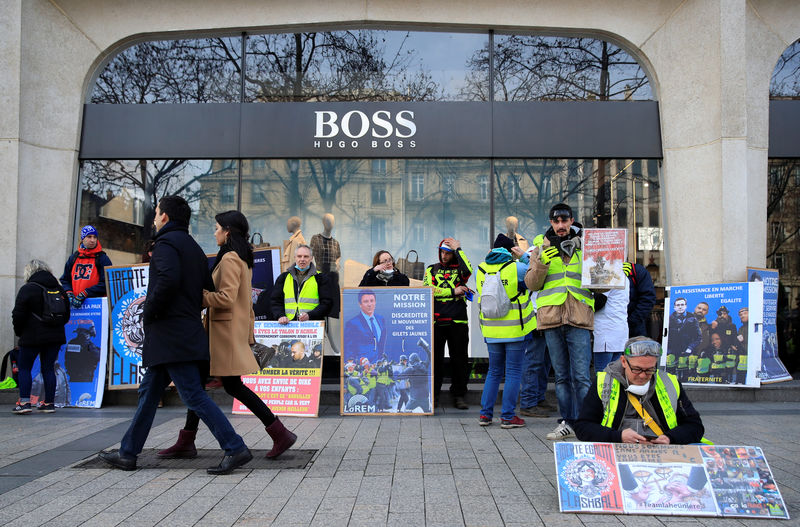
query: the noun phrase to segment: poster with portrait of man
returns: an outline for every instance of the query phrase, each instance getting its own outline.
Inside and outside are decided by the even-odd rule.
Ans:
[[[760,380],[758,374],[761,368],[761,347],[763,327],[763,284],[743,282],[672,287],[667,287],[668,297],[665,301],[665,311],[663,349],[661,365],[669,373],[675,374],[683,384],[713,385],[749,387],[760,387]]]
[[[792,377],[779,357],[778,348],[778,341],[779,335],[777,325],[778,306],[779,276],[778,270],[748,267],[747,272],[748,282],[762,282],[764,294],[764,321],[762,341],[762,361],[759,376],[762,384],[767,384],[785,381],[791,381]]]
[[[432,378],[433,298],[432,287],[379,287],[375,288],[344,288],[342,292],[341,391],[341,415],[432,414]]]
[[[110,315],[111,346],[108,361],[108,389],[137,389],[146,370],[142,366],[142,349],[144,341],[144,331],[142,319],[143,307],[146,298],[149,275],[149,264],[135,264],[131,265],[111,266],[105,268],[107,293]]]

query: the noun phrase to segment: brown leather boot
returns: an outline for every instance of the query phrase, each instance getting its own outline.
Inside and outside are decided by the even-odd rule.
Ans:
[[[197,432],[196,430],[192,431],[183,429],[179,431],[179,436],[177,442],[172,446],[164,450],[158,452],[157,455],[160,458],[170,459],[179,458],[193,458],[197,456],[197,451],[195,447],[194,442]]]
[[[296,442],[297,438],[296,434],[286,429],[282,422],[276,417],[275,421],[269,426],[265,428],[267,432],[273,440],[273,447],[266,455],[267,458],[275,458],[287,450]]]

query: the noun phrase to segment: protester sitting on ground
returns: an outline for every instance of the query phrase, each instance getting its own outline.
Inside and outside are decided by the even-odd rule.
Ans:
[[[410,282],[408,277],[397,269],[392,255],[387,250],[380,250],[373,256],[373,267],[366,271],[359,285],[360,287],[387,286],[408,286]]]
[[[577,438],[583,441],[596,442],[649,443],[660,444],[686,444],[697,443],[703,440],[704,428],[701,419],[675,375],[666,373],[657,367],[662,350],[658,343],[646,337],[639,336],[628,340],[622,357],[608,365],[604,371],[598,373],[582,405],[574,428]],[[651,417],[653,423],[647,424]]]
[[[77,308],[81,307],[85,298],[101,297],[106,295],[105,277],[104,268],[113,265],[110,259],[103,250],[98,238],[98,231],[90,224],[81,229],[81,241],[77,250],[70,256],[65,265],[60,281],[67,295],[72,306]]]
[[[15,334],[19,337],[18,380],[20,394],[18,402],[12,411],[16,414],[27,414],[32,412],[30,400],[32,381],[31,370],[37,355],[40,359],[40,364],[45,390],[44,399],[38,407],[39,412],[50,413],[55,411],[56,374],[54,366],[61,346],[66,343],[64,327],[69,320],[70,314],[68,297],[49,267],[44,261],[34,259],[27,264],[24,271],[25,284],[19,290],[12,313],[12,321]],[[57,303],[63,311],[57,316],[54,307]],[[46,295],[52,295],[52,300],[45,301]]]

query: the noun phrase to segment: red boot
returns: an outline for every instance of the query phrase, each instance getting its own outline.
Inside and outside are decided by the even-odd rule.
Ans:
[[[273,440],[273,447],[266,455],[267,458],[275,458],[287,450],[297,441],[297,435],[286,429],[282,422],[276,417],[275,421],[269,426],[265,428],[267,432]]]
[[[179,436],[177,442],[172,446],[164,450],[158,452],[157,455],[160,458],[170,459],[179,458],[193,458],[197,456],[197,451],[195,447],[194,442],[197,432],[196,430],[192,431],[183,429],[179,431]]]

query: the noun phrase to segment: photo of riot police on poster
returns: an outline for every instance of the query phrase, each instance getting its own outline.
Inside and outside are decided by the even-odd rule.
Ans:
[[[344,288],[342,292],[342,334],[341,415],[432,414],[432,384],[433,370],[431,348],[433,332],[433,300],[431,288],[383,287],[379,288]]]
[[[668,288],[669,296],[665,301],[669,315],[665,320],[665,334],[663,346],[667,353],[662,356],[662,365],[668,373],[674,373],[682,384],[722,385],[756,387],[760,386],[759,373],[761,366],[761,347],[763,327],[763,287],[761,283],[740,283],[712,284]]]

